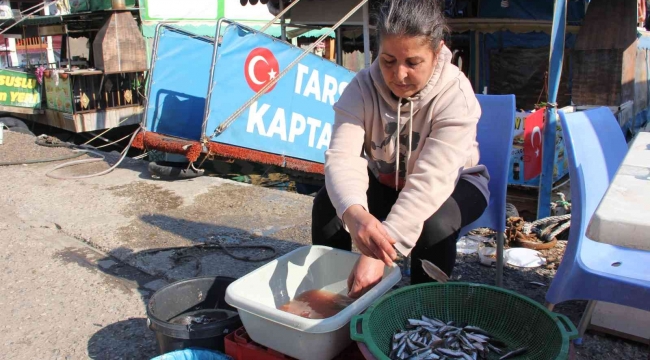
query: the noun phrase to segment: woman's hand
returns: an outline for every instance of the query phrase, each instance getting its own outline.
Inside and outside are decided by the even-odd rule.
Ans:
[[[348,287],[349,291],[348,296],[351,298],[358,298],[374,287],[378,283],[381,281],[384,271],[384,263],[380,260],[362,255],[357,261],[350,274],[348,280]]]
[[[352,205],[343,215],[343,219],[349,230],[352,239],[361,253],[369,257],[383,261],[387,266],[391,266],[397,255],[395,250],[392,245],[395,244],[395,240],[390,237],[379,220],[359,205]]]

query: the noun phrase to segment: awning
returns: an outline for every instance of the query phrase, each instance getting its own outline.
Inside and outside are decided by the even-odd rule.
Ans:
[[[204,22],[178,22],[170,24],[170,25],[200,36],[214,37],[216,30],[216,23],[212,22],[208,23]],[[286,29],[288,40],[297,37],[320,37],[329,30],[329,28],[313,29],[298,28],[287,24]],[[143,33],[146,38],[151,38],[155,37],[155,29],[157,25],[157,22],[143,22]],[[281,26],[276,24],[268,28],[264,33],[276,37],[281,37]],[[257,30],[261,29],[264,25],[264,24],[257,22],[253,24],[244,22],[240,23]],[[333,32],[329,36],[335,39],[335,32]]]

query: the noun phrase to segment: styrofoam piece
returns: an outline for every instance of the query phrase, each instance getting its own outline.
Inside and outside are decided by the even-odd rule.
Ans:
[[[492,247],[480,246],[479,251],[478,250],[480,263],[487,266],[490,266],[496,262],[496,248]]]
[[[511,265],[521,267],[527,268],[538,267],[546,264],[546,259],[542,258],[540,253],[538,251],[526,248],[512,248],[505,251],[504,254],[505,262]]]
[[[319,289],[347,295],[347,279],[360,254],[321,246],[306,246],[297,249],[255,270],[232,283],[226,290],[226,302],[237,309],[245,329],[253,341],[282,353],[298,359],[328,360],[334,357],[351,343],[349,332],[349,323],[352,317],[363,311],[401,280],[400,268],[395,264],[391,267],[385,267],[382,281],[350,305],[334,316],[324,319],[308,319],[279,310],[278,308],[305,291]]]

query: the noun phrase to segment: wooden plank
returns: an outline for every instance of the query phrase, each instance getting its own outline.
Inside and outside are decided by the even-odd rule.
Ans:
[[[637,0],[593,0],[590,3],[581,28],[577,37],[575,47],[576,50],[592,50],[625,49],[636,40]]]
[[[6,106],[0,105],[0,111],[3,112],[13,113],[24,114],[42,114],[43,110],[38,109],[26,108],[22,107]]]
[[[142,106],[132,106],[116,109],[112,109],[91,113],[73,114],[52,110],[46,109],[43,114],[27,115],[19,116],[22,118],[43,124],[77,133],[82,132],[93,131],[122,126],[137,124],[141,122],[144,109]],[[128,119],[121,123],[120,121]]]
[[[650,327],[646,326],[650,323],[650,312],[616,304],[604,302],[597,302],[591,321],[590,328],[606,333],[647,344],[650,339]]]
[[[142,119],[143,107],[141,106],[131,106],[90,113],[75,114],[74,117],[75,126],[78,132],[83,132],[99,130],[115,127],[131,125],[140,123]],[[124,120],[124,122],[119,123]]]
[[[78,76],[98,75],[100,75],[104,73],[100,70],[78,70],[74,71],[66,72],[68,74]]]
[[[637,40],[627,47],[623,53],[621,73],[621,90],[620,103],[624,103],[628,101],[634,101],[635,95],[635,79],[636,69],[637,47]]]
[[[64,35],[66,34],[64,25],[48,25],[44,26],[40,26],[38,29],[39,36],[47,36]]]

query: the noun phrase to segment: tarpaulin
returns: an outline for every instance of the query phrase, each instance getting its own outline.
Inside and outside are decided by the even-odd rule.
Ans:
[[[146,126],[147,130],[163,134],[194,140],[201,140],[202,126],[213,52],[213,41],[167,26],[159,27],[159,37],[156,52],[151,56],[155,60],[151,73],[150,90],[146,112]]]

